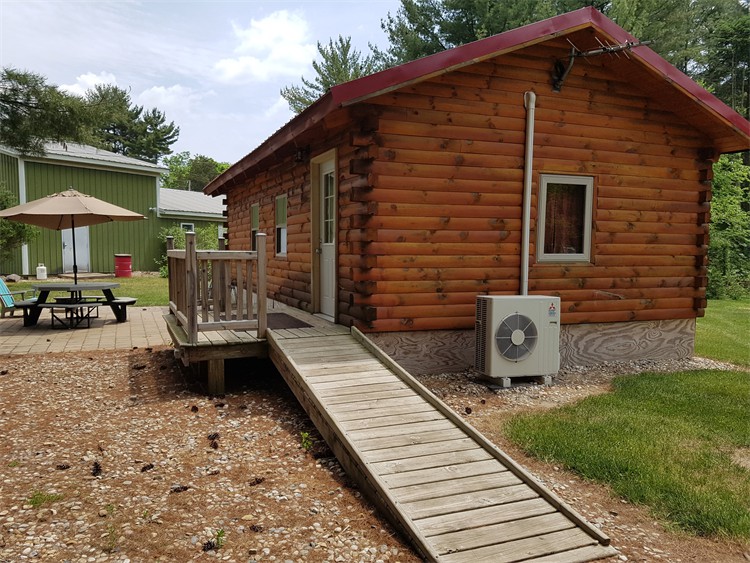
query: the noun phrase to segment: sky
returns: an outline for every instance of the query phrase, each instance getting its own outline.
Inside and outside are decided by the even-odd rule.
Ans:
[[[390,13],[395,14],[400,6],[399,0],[307,0],[263,2],[246,0],[224,1],[140,1],[0,0],[0,65],[42,74],[48,82],[77,95],[99,83],[115,84],[128,90],[134,103],[163,111],[180,129],[179,140],[171,147],[174,152],[187,151],[232,163],[245,156],[294,116],[279,92],[285,86],[300,84],[300,77],[315,78],[311,62],[318,56],[316,42],[327,44],[331,38],[352,36],[352,45],[364,54],[369,54],[369,43],[385,49],[388,43],[379,23]]]

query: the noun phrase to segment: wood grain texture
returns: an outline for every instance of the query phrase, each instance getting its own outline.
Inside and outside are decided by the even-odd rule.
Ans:
[[[474,331],[462,330],[464,331],[429,331],[374,333],[368,335],[374,342],[390,356],[412,374],[417,375],[458,372],[473,366],[474,356]]]
[[[287,330],[279,340],[272,329],[268,334],[271,358],[342,464],[358,483],[361,490],[408,535],[428,561],[437,561],[442,554],[489,557],[492,552],[495,559],[521,560],[529,546],[522,540],[539,539],[539,545],[529,552],[529,556],[549,554],[549,543],[558,542],[557,553],[587,545],[599,545],[602,556],[610,552],[609,539],[581,517],[435,397],[360,332],[353,329],[348,345],[340,335],[313,337]],[[351,374],[319,375],[315,363],[308,362],[314,349],[322,360],[331,354],[333,363],[343,367],[349,360],[354,367]],[[381,364],[373,370],[382,375],[374,377],[361,369],[362,357],[366,353]],[[457,526],[452,517],[464,512],[464,522],[471,522],[476,510],[482,524]],[[575,540],[558,534],[563,529],[581,531],[589,540],[580,544],[580,534],[574,533]],[[483,510],[498,506],[515,515],[510,519]],[[390,389],[381,379],[389,379],[400,385]],[[425,523],[433,538],[428,538],[422,530],[421,521]],[[339,393],[359,387],[362,393]]]
[[[691,357],[694,351],[695,319],[683,319],[681,320],[600,324],[566,325],[561,332],[560,354],[562,367],[578,365],[593,365],[599,363],[615,361],[680,359]]]
[[[691,318],[684,319],[585,324],[569,324],[561,326],[560,343],[560,354],[561,368],[617,361],[681,359],[691,357],[694,351],[695,320]],[[473,330],[456,331],[450,330],[374,333],[369,335],[374,342],[414,375],[422,375],[460,372],[473,368],[474,358],[475,334]]]

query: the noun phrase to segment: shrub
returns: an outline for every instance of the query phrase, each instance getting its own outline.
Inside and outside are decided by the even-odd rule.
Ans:
[[[175,225],[168,228],[162,228],[158,235],[164,246],[164,254],[156,262],[160,276],[165,278],[168,277],[168,266],[166,252],[166,243],[168,235],[174,237],[174,249],[185,249],[185,232],[179,225]],[[207,225],[197,227],[195,231],[197,248],[203,250],[218,250],[218,224],[205,224]]]

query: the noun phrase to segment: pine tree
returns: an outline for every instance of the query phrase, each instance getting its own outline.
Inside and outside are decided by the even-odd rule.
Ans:
[[[281,89],[281,96],[288,102],[290,109],[296,113],[300,113],[323,95],[333,86],[373,73],[379,69],[371,56],[363,57],[361,53],[351,47],[351,37],[344,38],[339,36],[336,42],[331,39],[328,45],[324,46],[318,41],[317,48],[322,60],[312,62],[316,75],[312,81],[302,77],[302,86],[289,86]]]

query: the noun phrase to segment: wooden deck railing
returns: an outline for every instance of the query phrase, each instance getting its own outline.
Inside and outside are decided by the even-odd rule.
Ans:
[[[257,338],[265,338],[267,323],[265,234],[257,233],[257,251],[196,250],[195,233],[186,233],[186,250],[174,250],[172,241],[168,238],[169,304],[170,310],[187,334],[190,343],[197,343],[199,332],[222,330],[257,331]]]

